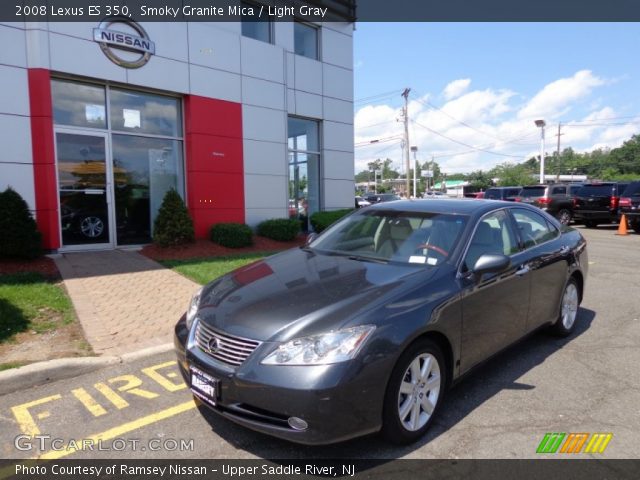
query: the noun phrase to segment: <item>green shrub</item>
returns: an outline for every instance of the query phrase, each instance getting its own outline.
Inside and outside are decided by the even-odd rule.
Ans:
[[[0,257],[36,258],[42,255],[41,235],[37,228],[36,223],[31,213],[25,200],[14,190],[9,186],[4,192],[0,192]]]
[[[311,215],[310,222],[315,232],[319,233],[326,229],[332,224],[341,218],[350,213],[354,211],[354,209],[343,209],[341,210],[329,211],[317,212]]]
[[[279,241],[290,241],[296,238],[300,230],[300,221],[296,219],[269,219],[271,220],[266,220],[260,223],[257,228],[257,234],[264,237]]]
[[[215,225],[211,229],[211,239],[213,242],[226,247],[233,248],[239,248],[253,245],[253,233],[250,227],[244,224],[236,223],[220,223]]]
[[[163,247],[179,245],[193,242],[195,238],[193,222],[182,199],[175,189],[170,189],[165,195],[154,224],[153,242]]]

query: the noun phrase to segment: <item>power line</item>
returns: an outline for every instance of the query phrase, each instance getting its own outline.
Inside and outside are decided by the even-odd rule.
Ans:
[[[475,151],[479,151],[490,154],[495,155],[516,158],[522,158],[522,155],[514,155],[506,154],[485,149],[476,147],[460,141],[456,140],[441,133],[423,125],[413,119],[412,122],[421,127],[434,134],[444,138],[450,141],[467,147]]]

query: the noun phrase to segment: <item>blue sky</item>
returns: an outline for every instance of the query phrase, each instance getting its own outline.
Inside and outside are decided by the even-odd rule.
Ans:
[[[569,146],[580,152],[599,147],[615,148],[640,129],[640,102],[638,97],[640,70],[637,54],[640,49],[640,24],[578,23],[359,23],[354,34],[355,116],[356,171],[366,168],[367,162],[379,157],[393,159],[399,168],[402,153],[399,138],[402,128],[397,120],[402,102],[400,94],[404,86],[413,88],[409,107],[411,144],[419,146],[418,157],[423,161],[433,155],[444,170],[453,173],[489,168],[504,161],[519,162],[539,152],[539,131],[532,121],[541,117],[548,123],[546,152],[552,152],[556,146],[557,122],[568,123],[562,130],[562,147]],[[474,150],[474,147],[502,154],[496,155]],[[471,147],[452,142],[440,135],[446,136]],[[367,146],[369,141],[387,140]]]

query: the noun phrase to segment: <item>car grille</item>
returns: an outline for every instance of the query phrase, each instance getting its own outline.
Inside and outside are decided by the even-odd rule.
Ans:
[[[241,365],[261,343],[259,341],[228,335],[213,329],[198,322],[195,335],[196,342],[199,348],[210,356],[228,364],[236,366]]]

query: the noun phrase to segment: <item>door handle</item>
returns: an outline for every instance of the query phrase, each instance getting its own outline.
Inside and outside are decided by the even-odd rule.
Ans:
[[[514,273],[519,276],[523,276],[524,275],[530,271],[530,269],[529,265],[523,265]]]
[[[559,252],[561,255],[565,255],[569,253],[570,249],[570,247],[568,246],[562,246],[559,251]]]

